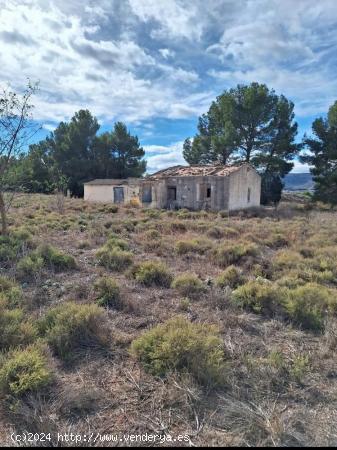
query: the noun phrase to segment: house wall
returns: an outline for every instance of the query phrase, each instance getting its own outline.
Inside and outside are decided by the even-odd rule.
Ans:
[[[84,185],[84,199],[87,201],[110,203],[114,202],[114,187],[124,187],[124,202],[129,203],[133,198],[137,198],[141,203],[143,198],[143,186],[147,191],[146,198],[151,198],[151,202],[144,203],[144,206],[152,208],[186,208],[194,210],[206,209],[215,210],[232,210],[241,209],[258,206],[260,205],[261,185],[261,179],[257,172],[251,166],[243,166],[239,169],[228,176],[190,176],[172,177],[155,180],[146,180],[142,181],[135,179],[129,179],[128,184],[92,185],[90,184]],[[169,187],[176,187],[176,200],[169,199],[168,192]],[[250,188],[250,201],[248,201],[248,188]],[[210,197],[207,196],[207,192],[210,188]],[[151,194],[149,197],[149,186],[151,186]]]
[[[228,202],[228,196],[229,184],[228,177],[221,177],[211,176],[205,177],[201,176],[191,177],[173,177],[152,182],[152,202],[146,205],[152,208],[186,208],[194,210],[204,209],[219,210],[224,209]],[[168,190],[171,186],[176,188],[176,200],[170,200],[168,197]],[[211,189],[211,196],[207,198],[207,189]]]
[[[234,172],[227,177],[229,181],[229,201],[226,209],[231,210],[243,209],[246,208],[260,206],[261,186],[261,178],[254,168],[244,165],[238,171]],[[250,201],[248,201],[248,188],[250,188]]]
[[[93,202],[110,203],[114,203],[114,187],[124,187],[124,203],[128,203],[133,198],[139,198],[139,192],[140,190],[139,185],[96,185],[84,184],[84,200]]]

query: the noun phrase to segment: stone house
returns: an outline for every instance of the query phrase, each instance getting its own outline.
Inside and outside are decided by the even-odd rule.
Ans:
[[[234,166],[214,165],[176,166],[162,170],[144,178],[139,179],[131,178],[124,180],[94,180],[84,185],[84,198],[88,201],[95,201],[121,203],[127,202],[136,197],[145,206],[152,208],[166,208],[170,209],[187,208],[193,210],[207,209],[212,210],[236,210],[259,206],[261,191],[261,178],[257,171],[250,164],[232,165]]]

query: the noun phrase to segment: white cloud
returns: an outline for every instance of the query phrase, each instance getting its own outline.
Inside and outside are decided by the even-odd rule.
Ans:
[[[198,16],[198,11],[196,7],[196,3],[188,1],[182,2],[175,0],[129,0],[132,10],[142,21],[147,22],[151,20],[156,21],[160,26],[159,28],[155,28],[151,34],[154,37],[161,37],[186,38],[191,40],[196,39],[200,39],[202,32],[201,22],[196,20]]]
[[[10,80],[13,89],[22,89],[28,76],[33,81],[40,80],[40,92],[35,101],[35,117],[39,120],[56,122],[68,118],[79,108],[88,108],[102,120],[125,120],[130,122],[158,116],[174,118],[184,117],[201,113],[202,107],[191,94],[191,90],[200,79],[195,71],[158,63],[149,50],[138,43],[127,33],[121,33],[117,40],[106,37],[100,28],[106,23],[107,18],[101,19],[109,11],[101,6],[93,9],[89,7],[85,8],[90,17],[86,20],[73,12],[68,14],[57,7],[58,3],[50,3],[48,9],[42,6],[38,1],[28,0],[24,3],[8,0],[0,11],[1,73],[1,81]],[[187,89],[182,90],[182,84],[188,85]]]
[[[310,167],[308,164],[304,164],[297,160],[295,160],[294,163],[294,167],[292,171],[292,173],[309,173],[311,165]]]
[[[175,56],[175,52],[172,50],[165,48],[161,48],[163,49],[159,49],[159,53],[161,54],[164,59],[173,58]]]
[[[183,141],[179,141],[171,144],[167,146],[160,146],[152,145],[144,146],[147,162],[147,172],[152,173],[170,166],[181,165],[187,165],[187,164],[182,155],[183,145]]]
[[[46,124],[68,119],[78,108],[88,108],[102,121],[122,120],[135,123],[160,117],[174,119],[193,118],[207,111],[212,100],[226,88],[254,81],[264,82],[295,102],[297,116],[307,117],[324,113],[336,98],[337,8],[336,0],[254,0],[124,0],[101,0],[96,4],[90,0],[0,0],[0,62],[1,66],[0,83],[10,81],[14,89],[22,89],[28,76],[32,81],[40,80],[40,93],[36,99],[35,117]]]

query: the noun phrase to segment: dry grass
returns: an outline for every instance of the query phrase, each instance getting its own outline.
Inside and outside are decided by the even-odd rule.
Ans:
[[[72,357],[65,363],[55,352],[49,356],[54,382],[39,392],[30,392],[17,399],[2,398],[0,402],[0,444],[10,445],[10,430],[51,433],[64,432],[128,433],[189,434],[190,442],[181,445],[226,446],[281,446],[336,445],[337,347],[337,322],[333,299],[337,297],[337,214],[323,208],[308,210],[305,205],[290,202],[281,204],[279,210],[264,210],[232,215],[207,212],[145,210],[137,207],[91,204],[75,199],[65,199],[59,209],[58,199],[40,195],[17,195],[10,212],[11,242],[0,239],[1,275],[11,280],[9,288],[0,290],[0,309],[8,317],[15,315],[14,327],[38,323],[51,309],[65,305],[95,305],[99,296],[94,284],[99,280],[113,277],[123,302],[123,308],[108,307],[100,309],[107,345],[102,346],[90,339],[68,347]],[[199,384],[189,373],[176,371],[161,379],[150,374],[129,354],[131,343],[145,332],[181,314],[191,323],[216,326],[223,345],[225,365],[225,385],[211,389]],[[248,282],[267,283],[271,293],[281,291],[293,302],[289,312],[302,312],[301,302],[296,303],[305,285],[329,294],[320,305],[320,331],[304,330],[300,320],[293,320],[285,314],[273,314],[273,299],[258,294],[269,314],[262,314],[260,308],[243,308],[235,302],[235,289]],[[30,257],[45,242],[76,261],[76,270],[58,270],[52,265],[44,266],[36,276],[22,278],[17,267],[20,259]],[[14,339],[11,345],[21,349],[40,341],[46,345],[50,332],[30,333],[28,339]],[[165,282],[147,283],[134,276],[142,266],[147,279],[158,280],[158,265],[165,268]],[[183,278],[183,289],[170,286],[170,281],[186,273],[193,274],[193,280]],[[203,290],[196,301],[188,299],[188,283]],[[96,253],[103,247],[111,265],[101,265]],[[121,252],[129,255],[127,267],[117,263]],[[4,348],[0,358],[1,366],[12,349]],[[315,301],[310,296],[310,314],[316,314]],[[55,331],[51,347],[57,345],[58,337]],[[155,266],[142,265],[149,261],[156,262]]]

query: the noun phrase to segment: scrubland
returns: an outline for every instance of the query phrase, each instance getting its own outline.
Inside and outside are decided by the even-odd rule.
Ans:
[[[56,433],[151,433],[169,436],[188,435],[191,442],[173,445],[234,446],[278,446],[337,445],[337,214],[322,205],[311,205],[303,201],[283,201],[276,210],[270,208],[233,214],[206,212],[145,210],[134,205],[118,206],[86,203],[82,200],[39,195],[17,195],[9,212],[10,236],[0,236],[0,444],[14,445],[10,439],[11,432],[51,433],[53,440],[44,444],[57,446]]]

